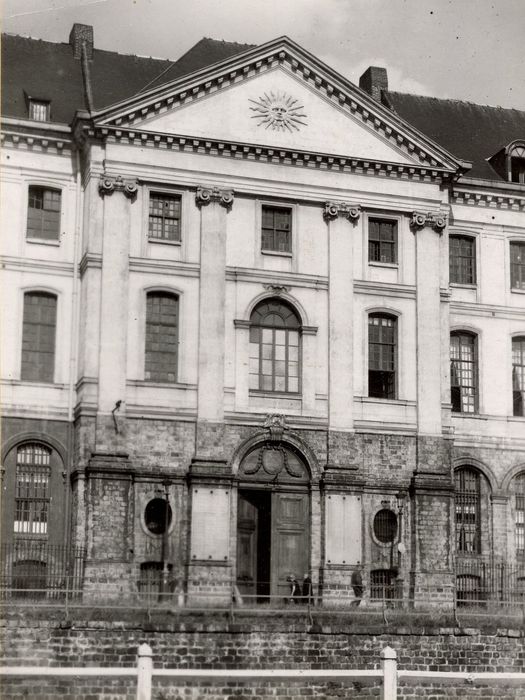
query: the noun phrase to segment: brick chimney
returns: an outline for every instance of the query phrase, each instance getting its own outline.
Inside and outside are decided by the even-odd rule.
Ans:
[[[380,103],[381,101],[383,91],[388,91],[388,80],[386,68],[370,66],[362,75],[359,80],[359,87],[365,91]]]
[[[89,60],[93,60],[94,35],[92,26],[76,23],[72,27],[69,38],[69,42],[73,50],[74,59],[81,59],[82,55],[82,45],[85,45],[86,58]]]

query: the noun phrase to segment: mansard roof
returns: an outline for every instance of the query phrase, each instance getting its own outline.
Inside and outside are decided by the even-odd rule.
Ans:
[[[459,158],[472,162],[473,166],[467,176],[488,180],[502,179],[487,160],[514,140],[525,139],[525,111],[480,105],[462,101],[420,96],[389,91],[384,96],[384,100],[397,114],[431,139]]]

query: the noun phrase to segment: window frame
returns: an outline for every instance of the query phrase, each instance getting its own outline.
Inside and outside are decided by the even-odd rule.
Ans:
[[[183,222],[185,218],[183,190],[168,189],[151,185],[146,188],[145,207],[145,220],[146,239],[148,243],[170,245],[180,247],[183,241]],[[152,236],[150,232],[151,200],[154,195],[166,198],[171,198],[179,201],[178,239],[164,238]]]
[[[451,329],[450,334],[449,348],[450,356],[450,397],[452,406],[451,411],[454,415],[473,416],[478,415],[480,411],[480,364],[479,353],[480,337],[479,333],[466,329],[460,328],[458,329]],[[453,385],[453,380],[454,374],[458,375],[454,368],[454,362],[471,364],[473,381],[472,385],[458,383]],[[472,338],[473,356],[472,360],[466,360],[461,357],[461,349],[463,345],[461,338]],[[466,389],[473,388],[473,409],[469,411],[462,410],[463,404],[463,396],[462,389]],[[452,337],[460,339],[459,346],[459,358],[452,358]],[[453,389],[459,389],[460,410],[454,410],[454,406]],[[463,367],[460,372],[468,369],[468,367]]]
[[[455,553],[462,555],[478,556],[482,554],[482,481],[483,476],[478,469],[469,465],[463,465],[455,469],[454,474],[454,531]],[[473,523],[467,523],[461,523],[462,529],[458,530],[458,515],[464,516],[474,514]],[[475,477],[476,489],[464,488],[467,475],[471,478]],[[458,488],[458,481],[463,481],[463,488]],[[471,547],[467,546],[467,537]]]
[[[449,233],[449,282],[451,286],[467,287],[472,288],[477,287],[477,236],[468,233],[458,232]],[[472,253],[469,257],[464,255],[460,256],[460,260],[469,260],[470,262],[472,281],[456,280],[452,280],[452,266],[451,241],[453,240],[469,241],[472,247]]]
[[[47,99],[32,97],[28,97],[28,118],[31,120],[41,122],[50,122],[50,113],[51,101]],[[45,109],[45,118],[43,119],[34,116],[34,109],[41,108]]]
[[[366,326],[367,390],[367,398],[372,399],[377,399],[383,401],[397,401],[399,396],[399,316],[390,311],[370,310],[366,316]],[[380,342],[373,342],[374,345],[386,346],[393,345],[393,363],[394,369],[390,370],[371,368],[370,351],[371,351],[370,328],[372,318],[376,318],[393,321],[393,329],[394,341],[392,344]],[[376,396],[371,394],[371,385],[370,376],[372,372],[383,374],[387,372],[393,374],[392,389],[392,396]],[[381,352],[381,358],[384,352]]]
[[[399,268],[400,252],[400,237],[401,221],[400,217],[390,215],[379,212],[371,212],[366,215],[365,242],[366,259],[369,266],[373,266],[395,268]],[[371,241],[370,234],[370,226],[372,222],[387,223],[392,223],[394,227],[394,235],[392,243],[393,256],[393,260],[381,260],[381,239],[377,239],[379,246],[379,260],[372,259],[370,254],[371,250],[370,245]],[[386,240],[382,242],[388,243]]]
[[[248,390],[250,394],[266,394],[274,396],[281,395],[294,398],[302,396],[303,351],[302,324],[301,317],[294,305],[280,298],[270,297],[261,300],[254,306],[250,313],[248,343],[249,350],[248,361]],[[297,320],[297,327],[277,326],[268,326],[252,322],[253,315],[260,307],[273,302],[277,302],[294,314]],[[276,356],[276,347],[283,344],[276,343],[276,331],[285,331],[285,360],[279,360]],[[285,389],[275,389],[276,378],[283,376],[276,374],[276,362],[285,362]],[[272,330],[271,358],[265,358],[263,346],[269,344],[264,342],[263,330]],[[289,374],[290,367],[289,363],[297,363],[297,390],[288,390],[289,380],[294,376]],[[290,348],[295,347],[289,342],[290,332],[297,332],[297,361],[289,360]],[[257,358],[252,357],[252,345],[256,345],[255,341],[251,340],[253,329],[259,329],[257,344]],[[270,361],[272,365],[272,374],[268,375],[262,372],[263,361]],[[262,388],[263,376],[271,376],[272,382],[272,388]],[[250,386],[252,376],[258,376],[258,388]],[[257,373],[251,372],[252,360],[257,360],[258,368]]]
[[[57,383],[57,361],[60,350],[57,342],[59,325],[59,318],[61,306],[59,303],[59,294],[54,290],[36,288],[30,288],[21,290],[21,316],[19,356],[20,377],[20,381],[26,383],[34,383],[52,385]],[[24,340],[26,333],[26,298],[29,296],[35,296],[38,295],[55,299],[55,313],[53,343],[53,351],[46,354],[52,355],[48,369],[51,378],[27,378],[27,373],[24,372],[25,363],[24,360]],[[38,349],[33,349],[28,352],[45,354],[45,352]],[[52,324],[39,324],[38,325],[49,326]]]
[[[518,334],[511,337],[511,371],[512,407],[512,413],[513,417],[525,417],[525,334]],[[515,368],[520,367],[521,382],[522,386],[521,390],[518,383],[518,389],[515,388]],[[521,346],[516,354],[519,356],[520,363],[515,363],[515,343]],[[521,408],[517,413],[516,404],[521,402]],[[516,394],[521,394],[517,398]]]
[[[15,449],[15,473],[14,506],[12,533],[14,537],[47,540],[49,536],[50,514],[52,495],[51,491],[52,479],[52,449],[43,443],[36,441],[20,443]],[[31,461],[22,462],[18,454],[31,448],[33,453]],[[26,490],[25,494],[19,492],[22,474],[28,475],[32,478],[25,480]],[[45,506],[39,511],[45,515],[45,519],[36,518],[39,503]],[[40,463],[34,458],[38,449],[42,457],[47,457]],[[30,527],[16,527],[20,523],[27,523]],[[25,514],[27,518],[16,519],[20,513]],[[44,491],[40,495],[36,492],[39,488]],[[44,525],[44,527],[32,527],[35,525]],[[21,503],[25,503],[25,507],[19,507]],[[39,480],[34,477],[46,477]]]
[[[525,143],[515,143],[509,151],[508,154],[508,182],[514,184],[525,185]],[[518,169],[518,179],[514,179],[513,174],[514,159],[520,162],[521,168]],[[518,151],[520,155],[515,155]]]
[[[61,242],[61,231],[63,218],[64,196],[63,198],[64,191],[63,187],[54,183],[44,182],[29,182],[27,186],[25,202],[25,239],[26,243],[59,246]],[[56,209],[40,209],[30,206],[31,190],[41,189],[44,195],[45,191],[59,194],[59,205],[56,229],[56,235],[52,238],[39,235],[30,234],[29,221],[31,211],[42,212],[41,219],[41,230],[44,223],[44,212],[56,212]]]
[[[525,293],[525,239],[511,239],[509,242],[509,263],[510,291],[513,293]],[[513,247],[518,247],[522,249],[522,261],[518,263],[513,262]],[[519,279],[519,286],[515,286],[516,279],[513,273],[513,266],[518,264],[520,272],[517,276]]]
[[[293,258],[293,253],[295,248],[296,228],[296,207],[292,204],[278,202],[270,200],[260,200],[259,205],[258,238],[259,244],[259,251],[261,255],[278,256],[286,258]],[[285,251],[263,247],[263,229],[264,209],[281,210],[288,211],[290,218],[289,243],[289,250]],[[274,228],[274,236],[275,234],[275,226]]]
[[[181,317],[180,313],[181,305],[181,295],[178,291],[161,288],[145,289],[144,304],[144,342],[143,346],[144,350],[144,359],[143,363],[144,381],[148,384],[160,384],[173,386],[179,383],[180,365],[180,335]],[[148,350],[147,346],[148,340],[148,298],[155,296],[171,297],[176,300],[176,315],[177,319],[175,337],[174,368],[175,366],[174,376],[173,380],[166,379],[150,378],[147,377],[148,368]],[[149,351],[161,354],[167,354],[160,351]]]

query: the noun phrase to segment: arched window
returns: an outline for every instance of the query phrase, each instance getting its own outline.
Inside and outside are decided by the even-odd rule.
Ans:
[[[455,284],[476,284],[476,242],[474,237],[459,235],[449,235],[449,271],[450,283]]]
[[[513,393],[513,416],[525,416],[525,336],[512,338],[512,371]]]
[[[264,301],[257,305],[250,317],[250,389],[263,391],[297,393],[300,391],[300,320],[296,313],[291,306],[281,300],[271,299]]]
[[[525,560],[525,472],[522,472],[513,479],[512,488],[514,499],[514,519],[515,539],[516,557],[521,562]]]
[[[525,184],[525,145],[516,145],[512,150],[510,154],[510,181],[516,183]]]
[[[370,397],[390,399],[396,398],[397,335],[397,324],[395,316],[385,314],[373,313],[368,316],[368,348],[369,352],[368,375],[368,393]]]
[[[455,517],[456,539],[456,552],[466,554],[481,554],[481,481],[479,472],[469,467],[456,469],[455,476]]]
[[[57,298],[55,295],[44,292],[26,292],[24,296],[23,327],[22,346],[21,379],[27,381],[53,382],[54,378]]]
[[[474,334],[463,331],[453,331],[451,335],[451,400],[453,412],[468,413],[476,413],[478,409],[478,371],[477,338]]]
[[[17,534],[47,536],[50,498],[49,486],[51,470],[50,464],[51,452],[47,447],[36,443],[28,443],[17,448],[16,463],[15,503],[14,532]]]
[[[149,381],[173,383],[177,381],[178,341],[178,296],[167,292],[151,292],[147,294],[146,319],[145,362],[145,379]]]

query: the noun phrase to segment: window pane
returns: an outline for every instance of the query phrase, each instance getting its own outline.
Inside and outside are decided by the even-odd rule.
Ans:
[[[396,347],[396,322],[394,318],[377,314],[369,315],[369,324],[368,328],[369,334],[368,344],[369,354],[369,396],[377,398],[395,398]]]
[[[279,252],[291,252],[291,210],[281,208],[266,206],[262,206],[262,221],[261,244],[263,250],[269,250]]]
[[[178,242],[181,240],[180,231],[181,205],[181,196],[156,193],[151,192],[149,202],[149,238]]]
[[[475,239],[471,237],[459,236],[450,236],[449,243],[449,266],[450,282],[460,284],[474,284],[476,280],[475,271]]]
[[[456,551],[464,553],[480,553],[480,478],[478,473],[468,468],[463,468],[456,471],[455,476],[455,511],[456,533]]]
[[[368,223],[369,249],[369,261],[376,262],[395,263],[397,260],[397,222],[392,220],[385,220],[373,218],[369,218]]]
[[[15,505],[14,532],[33,535],[47,535],[47,530],[49,503],[50,449],[38,444],[27,444],[17,449],[17,459],[15,493]]]
[[[521,289],[525,290],[525,242],[511,242],[510,246],[511,268],[511,287],[517,289]]]
[[[29,292],[24,295],[24,305],[22,351],[21,379],[27,381],[53,382],[54,376],[55,351],[56,313],[56,296],[41,292]]]
[[[145,373],[146,380],[170,383],[177,382],[178,327],[178,298],[174,295],[168,293],[154,292],[147,295],[146,324]]]
[[[477,409],[477,368],[476,341],[475,337],[469,334],[454,332],[451,336],[451,388],[452,408],[453,412],[475,413]]]
[[[36,239],[47,240],[58,240],[60,231],[61,191],[35,186],[30,186],[28,193],[27,233],[27,237]]]

